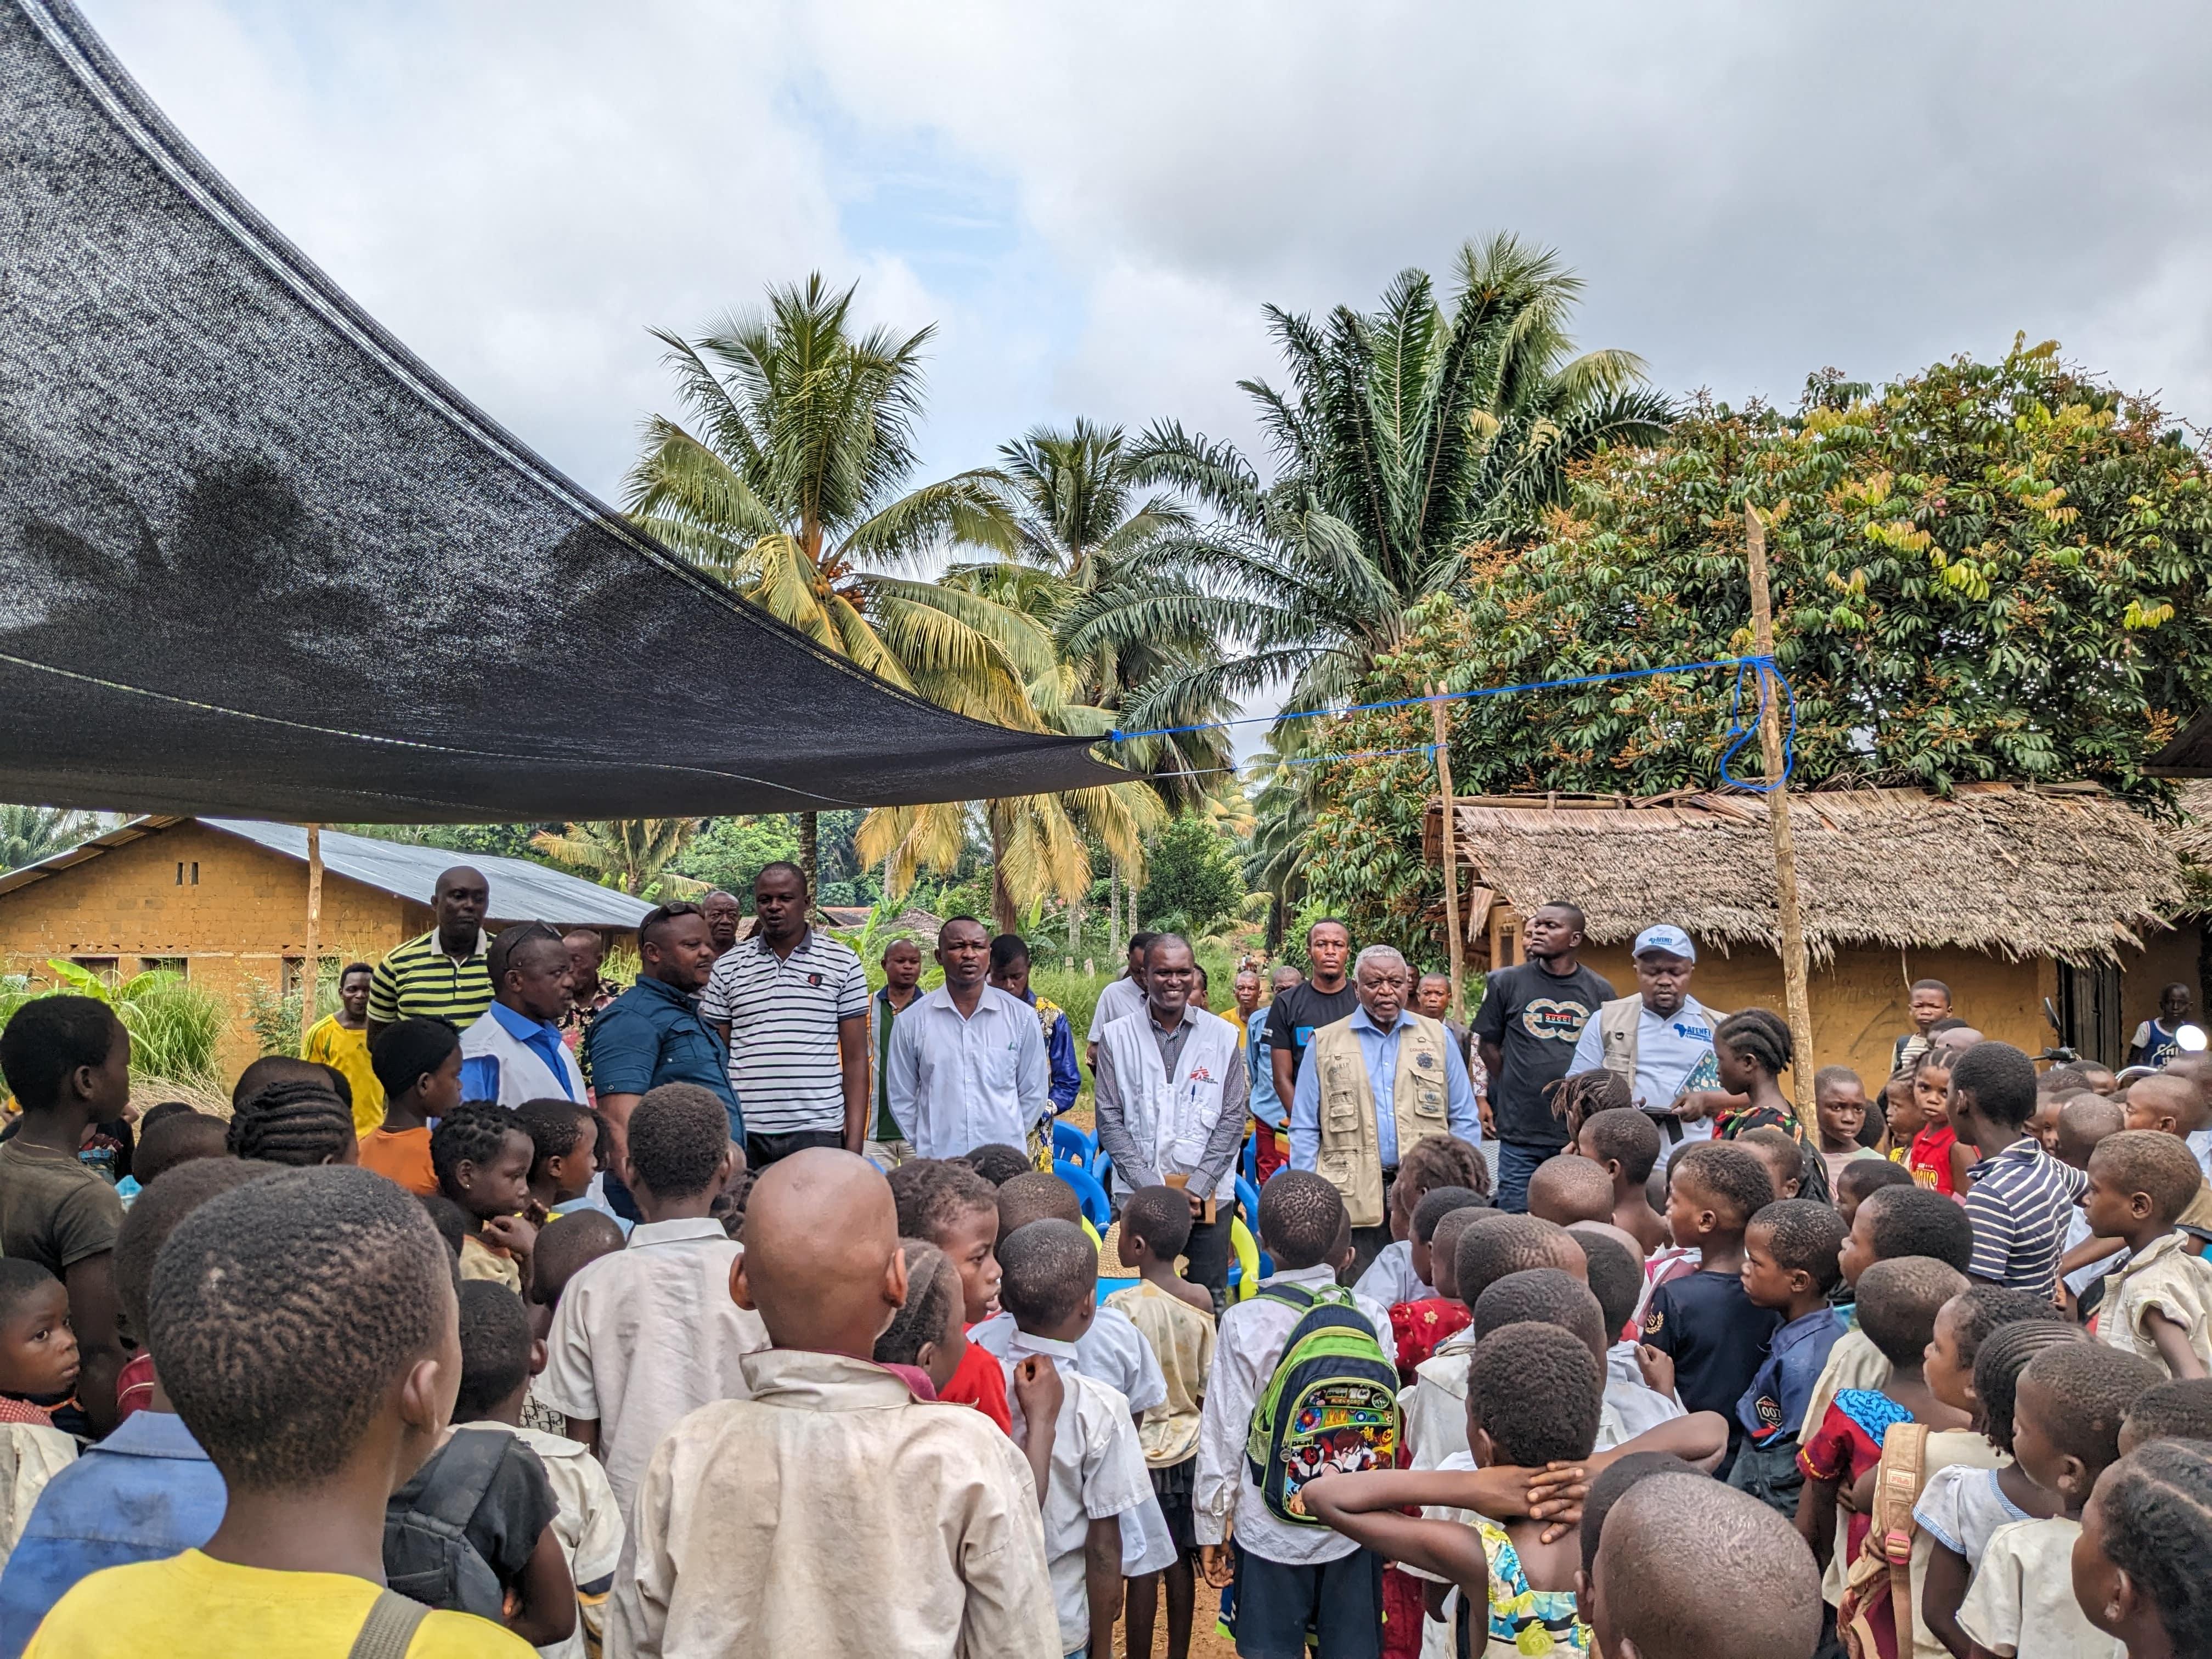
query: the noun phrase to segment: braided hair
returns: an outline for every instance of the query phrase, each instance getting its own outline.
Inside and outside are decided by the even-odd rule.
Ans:
[[[1631,1080],[1619,1073],[1601,1067],[1568,1074],[1546,1087],[1553,1115],[1564,1120],[1570,1142],[1578,1139],[1584,1121],[1599,1112],[1633,1107],[1633,1096]]]
[[[923,1240],[904,1237],[899,1242],[908,1271],[908,1297],[874,1345],[872,1357],[878,1364],[915,1365],[923,1346],[939,1341],[945,1333],[953,1308],[963,1303],[963,1291],[957,1267],[942,1250]]]
[[[348,1163],[356,1139],[351,1111],[325,1080],[298,1077],[271,1083],[246,1097],[234,1114],[225,1136],[225,1151],[237,1158],[296,1167]]]
[[[1759,1065],[1771,1078],[1790,1067],[1794,1048],[1787,1024],[1781,1017],[1765,1008],[1751,1008],[1737,1012],[1721,1023],[1715,1032],[1715,1042],[1724,1042],[1734,1051]]]
[[[2054,1321],[2019,1320],[1996,1327],[1982,1342],[1973,1363],[1973,1389],[1983,1408],[1984,1433],[1994,1446],[2010,1454],[2014,1437],[2014,1417],[2020,1374],[2037,1354],[2054,1346],[2095,1340],[2081,1327]]]
[[[2146,1443],[2118,1465],[2101,1493],[2104,1552],[2114,1565],[2129,1574],[2159,1620],[2176,1655],[2212,1652],[2212,1583],[2201,1565],[2212,1547],[2212,1443],[2198,1440],[2162,1440]]]

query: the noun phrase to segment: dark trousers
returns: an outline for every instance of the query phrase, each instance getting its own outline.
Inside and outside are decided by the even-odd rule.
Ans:
[[[814,1148],[842,1149],[845,1143],[842,1131],[813,1131],[781,1133],[749,1133],[745,1138],[745,1152],[748,1168],[756,1173],[798,1151]]]
[[[1188,1280],[1218,1293],[1225,1292],[1227,1271],[1231,1255],[1231,1224],[1232,1200],[1224,1200],[1217,1204],[1215,1222],[1194,1221],[1185,1251]]]
[[[1354,1256],[1348,1273],[1340,1282],[1352,1284],[1364,1275],[1380,1252],[1395,1241],[1388,1218],[1390,1214],[1396,1176],[1395,1165],[1382,1171],[1382,1201],[1385,1221],[1377,1226],[1356,1226],[1351,1230]]]
[[[1380,1659],[1382,1638],[1382,1558],[1365,1548],[1327,1562],[1297,1567],[1268,1561],[1237,1546],[1233,1551],[1236,1570],[1234,1626],[1237,1653],[1243,1659],[1307,1659],[1307,1631],[1315,1632],[1318,1659]]]
[[[1526,1212],[1528,1182],[1536,1168],[1562,1150],[1559,1147],[1547,1147],[1503,1140],[1498,1145],[1496,1208],[1510,1212]]]

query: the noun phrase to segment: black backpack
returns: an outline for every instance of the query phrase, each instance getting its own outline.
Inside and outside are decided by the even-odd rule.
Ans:
[[[389,1503],[384,1532],[383,1557],[389,1589],[430,1608],[465,1612],[500,1622],[504,1615],[504,1592],[492,1569],[467,1539],[467,1528],[514,1442],[512,1436],[501,1430],[461,1429]]]

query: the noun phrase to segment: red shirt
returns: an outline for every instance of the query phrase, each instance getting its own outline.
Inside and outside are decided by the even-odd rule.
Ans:
[[[1414,1380],[1414,1368],[1433,1354],[1439,1344],[1470,1324],[1471,1314],[1466,1304],[1438,1297],[1395,1304],[1388,1310],[1396,1346],[1396,1364],[1402,1381],[1410,1386]]]
[[[975,1406],[1006,1432],[1011,1433],[1011,1418],[1001,1360],[977,1343],[969,1343],[962,1361],[938,1398],[944,1402]]]
[[[1951,1152],[1956,1142],[1955,1129],[1948,1122],[1924,1128],[1916,1135],[1908,1152],[1907,1166],[1916,1182],[1947,1195],[1955,1195],[1951,1168]]]
[[[137,1411],[150,1406],[155,1383],[155,1366],[149,1352],[141,1349],[120,1371],[117,1384],[118,1423]]]

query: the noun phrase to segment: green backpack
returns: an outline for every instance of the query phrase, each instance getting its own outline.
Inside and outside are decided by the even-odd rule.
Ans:
[[[1277,1365],[1253,1413],[1246,1451],[1250,1473],[1270,1513],[1289,1524],[1316,1527],[1325,1524],[1307,1513],[1297,1494],[1306,1481],[1325,1474],[1395,1468],[1400,1431],[1396,1369],[1383,1358],[1376,1334],[1348,1291],[1333,1285],[1316,1292],[1297,1285],[1278,1285],[1257,1292],[1299,1310],[1301,1316],[1287,1338]]]

